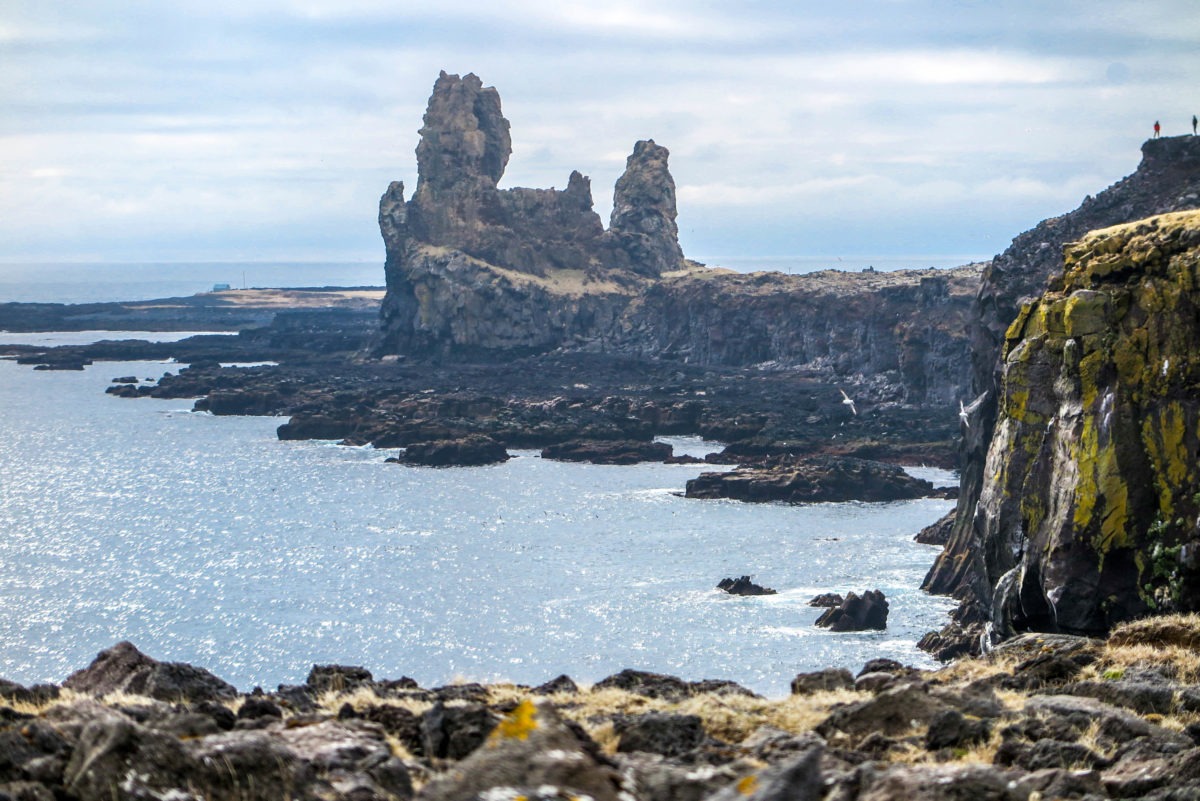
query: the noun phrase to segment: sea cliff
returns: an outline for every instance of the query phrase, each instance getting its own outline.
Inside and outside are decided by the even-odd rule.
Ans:
[[[951,566],[967,580],[968,602],[981,607],[987,630],[985,645],[1027,630],[1101,634],[1118,622],[1158,611],[1195,609],[1200,601],[1197,550],[1200,545],[1200,479],[1197,474],[1200,369],[1195,358],[1200,342],[1200,211],[1172,213],[1096,231],[1065,247],[1064,271],[1039,298],[1025,304],[1006,333],[997,420],[982,473],[982,488],[970,522],[978,539],[965,550],[954,540],[934,571]]]
[[[967,318],[978,283],[980,266],[956,270],[847,273],[832,271],[802,277],[763,272],[747,276],[686,261],[678,244],[676,194],[666,148],[650,140],[637,142],[615,187],[612,214],[606,230],[593,209],[590,180],[574,171],[564,189],[498,189],[511,150],[510,125],[502,114],[498,93],[474,76],[440,75],[430,98],[417,151],[419,182],[411,200],[405,200],[403,183],[393,182],[381,199],[379,221],[386,252],[387,293],[373,353],[414,359],[503,360],[560,349],[605,352],[709,366],[795,368],[853,387],[874,401],[945,406],[966,394],[969,371]]]
[[[926,644],[944,657],[980,648],[980,635],[991,618],[995,582],[1020,556],[999,556],[1017,549],[1017,544],[996,539],[995,526],[989,522],[988,513],[1009,514],[1009,510],[984,501],[985,486],[996,477],[988,471],[993,435],[1005,414],[1002,396],[1011,327],[1025,305],[1040,296],[1065,268],[1064,251],[1090,231],[1127,223],[1161,213],[1200,208],[1200,140],[1190,136],[1146,141],[1142,149],[1142,159],[1136,171],[1063,216],[1048,219],[1019,237],[986,268],[971,321],[973,400],[967,405],[960,460],[962,467],[960,493],[948,545],[923,584],[930,591],[954,595],[964,600],[951,626]],[[1047,374],[1040,377],[1053,382],[1055,377]],[[1049,622],[1032,623],[1028,625],[1050,626]]]

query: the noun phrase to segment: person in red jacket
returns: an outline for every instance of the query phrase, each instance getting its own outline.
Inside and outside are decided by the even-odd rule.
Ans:
[[[1160,122],[1156,120],[1153,127],[1154,132],[1153,137],[1155,138],[1159,138],[1161,130]]]

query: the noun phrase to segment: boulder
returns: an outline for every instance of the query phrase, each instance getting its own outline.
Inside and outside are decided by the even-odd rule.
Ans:
[[[310,767],[343,798],[364,795],[369,798],[409,799],[413,793],[411,780],[403,762],[393,756],[382,729],[372,724],[358,721],[324,721],[315,725],[284,728],[274,734],[302,763]]]
[[[531,799],[543,797],[561,798],[587,796],[597,801],[619,801],[620,777],[616,770],[596,758],[570,727],[566,726],[551,706],[523,701],[500,722],[484,747],[476,750],[449,772],[426,785],[419,794],[420,801],[469,801],[480,797],[511,798],[520,795]]]
[[[822,608],[827,608],[840,606],[845,600],[843,596],[839,594],[830,592],[817,595],[809,600],[807,605]]]
[[[319,694],[327,692],[348,693],[363,687],[371,687],[374,683],[372,673],[364,667],[329,664],[323,665],[314,664],[310,670],[305,682],[305,687],[314,694]]]
[[[848,457],[817,456],[798,460],[791,464],[764,468],[742,468],[722,473],[705,473],[687,482],[685,493],[687,497],[705,499],[725,498],[752,502],[783,501],[792,503],[861,501],[876,502],[903,500],[928,496],[935,491],[930,482],[912,477],[898,466]]]
[[[932,721],[936,716],[950,708],[949,704],[929,692],[928,687],[920,684],[905,684],[883,692],[869,699],[837,708],[814,730],[827,739],[839,732],[858,739],[877,731],[886,736],[899,736],[911,734],[916,730]]]
[[[921,799],[925,801],[964,801],[968,799],[983,801],[1028,801],[1028,792],[1018,787],[1016,782],[1020,774],[992,766],[950,764],[940,765],[895,766],[887,769],[859,796],[859,801],[893,801],[897,799]]]
[[[828,609],[818,617],[814,624],[819,627],[827,628],[835,632],[845,632],[886,629],[889,606],[882,592],[878,590],[870,590],[860,596],[853,592],[848,593],[842,604]]]
[[[666,757],[680,757],[702,746],[708,739],[699,717],[695,715],[652,712],[646,714],[616,718],[614,730],[618,736],[617,753],[645,752],[657,754]]]
[[[770,595],[777,594],[776,590],[755,584],[749,575],[744,575],[736,579],[728,578],[723,579],[718,583],[717,588],[734,595],[751,596]]]
[[[819,671],[797,674],[791,682],[791,694],[796,695],[808,695],[818,692],[854,688],[855,684],[854,678],[848,669],[842,668],[829,668]]]
[[[579,691],[579,686],[568,676],[563,674],[533,689],[532,693],[539,695],[551,695],[560,693],[567,694],[573,694]]]
[[[594,685],[594,689],[616,688],[637,694],[668,701],[679,701],[692,695],[693,691],[689,683],[673,676],[629,669],[625,670],[601,680]]]
[[[461,760],[473,752],[485,742],[499,721],[487,707],[481,704],[471,703],[451,706],[440,700],[421,716],[422,750],[425,756],[438,759]]]
[[[480,466],[505,462],[510,458],[504,446],[490,437],[479,435],[475,435],[456,439],[414,443],[408,445],[398,459],[403,464],[441,467],[459,467]]]
[[[672,456],[672,446],[665,443],[650,441],[643,442],[627,440],[612,441],[604,440],[573,440],[544,448],[541,452],[542,458],[560,461],[589,462],[594,464],[627,465],[643,462],[663,462]]]
[[[821,761],[823,749],[820,745],[815,745],[799,756],[746,777],[710,797],[710,801],[742,801],[747,798],[753,801],[820,801],[824,794],[825,786],[821,772]]]
[[[955,709],[948,709],[935,715],[929,724],[924,744],[928,750],[934,751],[944,748],[960,748],[986,741],[991,735],[991,725],[987,719],[966,715]]]
[[[63,683],[63,687],[78,692],[99,696],[114,692],[124,692],[172,702],[185,701],[193,702],[231,700],[237,696],[237,689],[204,669],[177,662],[160,662],[142,653],[130,642],[121,642],[99,654],[89,667],[71,674]]]

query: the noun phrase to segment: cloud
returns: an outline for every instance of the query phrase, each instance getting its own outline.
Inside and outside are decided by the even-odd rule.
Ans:
[[[687,253],[838,249],[837,239],[886,250],[902,239],[936,251],[995,253],[1013,235],[1132,171],[1152,120],[1161,117],[1168,133],[1189,131],[1200,71],[1190,49],[1200,35],[1189,0],[1133,5],[1114,0],[987,3],[976,0],[864,0],[850,8],[671,0],[577,4],[535,0],[400,5],[389,0],[285,0],[47,3],[14,0],[0,9],[0,260],[73,252],[143,253],[155,260],[252,253],[282,258],[325,252],[365,257],[380,253],[374,206],[391,178],[414,185],[416,133],[437,70],[474,71],[499,90],[513,127],[514,150],[504,185],[563,186],[572,168],[592,176],[597,210],[606,218],[613,186],[636,139],[652,138],[670,148]]]

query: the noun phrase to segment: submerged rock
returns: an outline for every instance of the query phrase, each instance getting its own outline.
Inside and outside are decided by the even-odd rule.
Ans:
[[[875,502],[902,500],[928,496],[934,491],[931,483],[911,476],[900,467],[862,459],[823,456],[797,460],[790,464],[761,468],[741,468],[727,473],[706,473],[686,483],[686,497],[706,499],[726,498],[751,502],[784,501],[793,503],[814,502],[838,502],[852,500]]]
[[[627,440],[573,440],[546,447],[541,452],[541,458],[560,461],[588,462],[595,464],[628,465],[643,462],[664,462],[672,456],[673,448],[669,444],[653,441],[643,442]]]
[[[506,462],[510,457],[503,444],[489,437],[480,435],[472,435],[455,439],[413,443],[407,446],[397,460],[404,464],[441,467],[458,466],[479,466]]]
[[[754,583],[747,574],[736,579],[728,578],[723,579],[718,583],[717,588],[734,595],[751,596],[769,595],[778,594],[775,589],[765,587]]]

